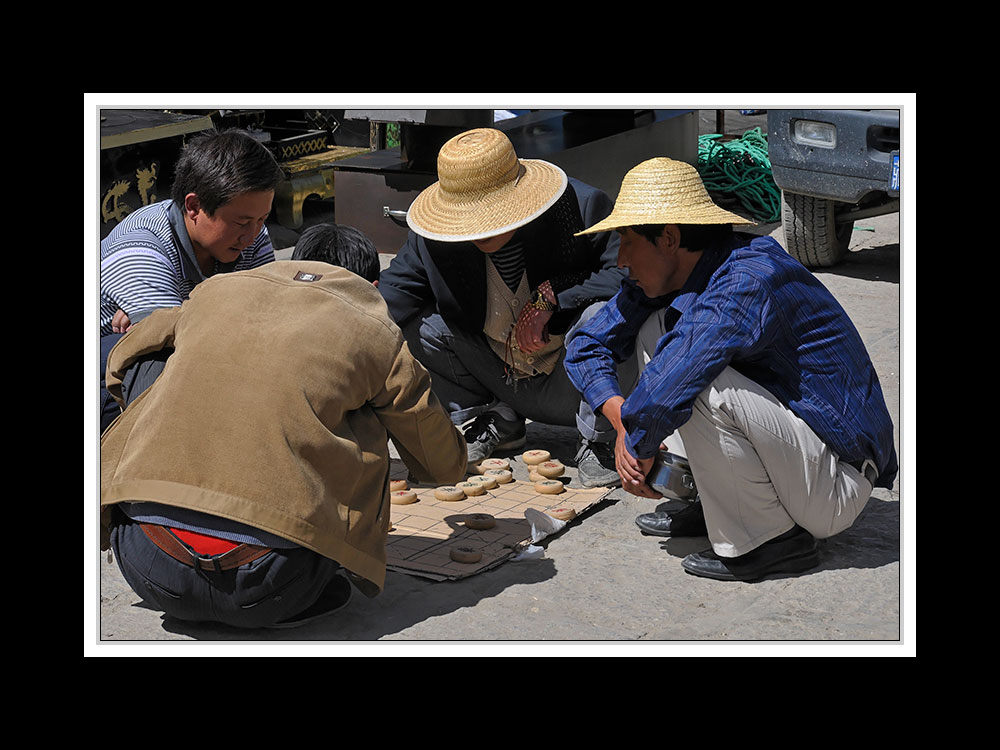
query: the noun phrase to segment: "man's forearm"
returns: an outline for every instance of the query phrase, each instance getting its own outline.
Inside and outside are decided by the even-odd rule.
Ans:
[[[621,407],[625,399],[621,396],[612,396],[601,405],[600,411],[603,416],[608,419],[617,432],[621,433],[623,430],[621,419]]]

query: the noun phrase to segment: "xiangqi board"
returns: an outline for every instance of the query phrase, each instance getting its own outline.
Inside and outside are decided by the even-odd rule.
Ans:
[[[560,519],[578,518],[612,492],[609,488],[588,489],[575,486],[563,476],[564,490],[553,495],[538,491],[533,481],[517,478],[485,489],[481,494],[467,495],[458,500],[442,500],[448,493],[438,493],[439,486],[409,484],[409,489],[417,494],[417,501],[391,505],[391,526],[387,541],[387,565],[389,569],[441,580],[464,578],[494,567],[508,560],[531,543],[532,524],[525,518],[525,511],[530,508]],[[393,460],[392,480],[406,479],[407,469],[401,461]],[[479,528],[487,515],[496,522],[488,528]],[[516,474],[526,473],[526,467],[513,467]]]

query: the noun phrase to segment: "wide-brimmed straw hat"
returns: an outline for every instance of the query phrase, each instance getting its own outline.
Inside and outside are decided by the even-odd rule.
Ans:
[[[518,159],[512,144],[505,134],[495,129],[482,128],[464,132],[448,140],[440,150],[437,162],[438,181],[420,193],[408,209],[407,223],[414,232],[429,239],[454,242],[484,239],[504,233],[529,223],[550,208],[566,190],[567,176],[558,166],[541,160]]]
[[[656,157],[640,163],[625,175],[612,213],[605,219],[577,234],[587,234],[645,224],[718,224],[751,225],[756,223],[721,208],[710,198],[697,170],[688,163],[664,157]]]

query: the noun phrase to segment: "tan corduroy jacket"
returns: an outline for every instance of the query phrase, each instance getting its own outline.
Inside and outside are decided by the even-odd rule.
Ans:
[[[465,475],[467,449],[463,439],[432,392],[428,373],[413,357],[374,285],[340,268],[317,262],[277,261],[262,268],[216,276],[201,283],[181,306],[158,310],[130,330],[109,354],[106,377],[108,391],[121,402],[122,375],[140,356],[167,348],[174,349],[158,379],[123,411],[101,438],[101,548],[107,549],[110,506],[123,501],[149,501],[206,512],[266,530],[333,559],[372,584],[365,593],[372,595],[384,587],[386,537],[389,525],[389,437],[413,474],[423,482],[455,483]]]

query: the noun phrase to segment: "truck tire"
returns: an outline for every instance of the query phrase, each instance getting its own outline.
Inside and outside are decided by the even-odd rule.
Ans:
[[[841,261],[847,253],[854,221],[837,221],[835,208],[840,204],[836,201],[783,192],[781,198],[782,225],[787,252],[807,267],[830,267]]]

